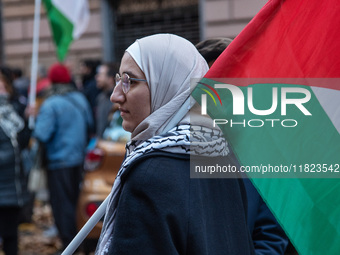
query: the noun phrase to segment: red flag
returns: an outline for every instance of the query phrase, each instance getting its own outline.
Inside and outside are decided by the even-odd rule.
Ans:
[[[259,178],[255,175],[249,174],[253,182],[301,255],[322,254],[340,254],[340,166],[340,35],[340,2],[336,0],[270,0],[220,56],[192,94],[214,121],[223,122],[220,126],[241,163],[244,167],[282,171],[272,179]],[[304,96],[306,102],[303,106],[293,105],[283,115],[277,102],[282,99],[283,89],[291,90],[297,83]],[[233,84],[235,95],[225,86],[214,86],[219,82]],[[238,114],[234,113],[234,104],[242,107]],[[260,116],[265,110],[273,112],[270,116]],[[221,104],[215,102],[214,96],[221,98]],[[216,93],[208,93],[210,89],[207,85],[215,89]],[[289,172],[289,177],[282,170]],[[249,96],[252,90],[256,92]],[[277,98],[272,97],[276,92]]]
[[[336,0],[314,1],[316,0],[270,0],[221,55],[216,61],[205,77],[208,78],[225,77],[252,78],[322,78],[326,77],[331,78],[339,78],[340,70],[340,38],[339,34],[340,28],[340,2]]]

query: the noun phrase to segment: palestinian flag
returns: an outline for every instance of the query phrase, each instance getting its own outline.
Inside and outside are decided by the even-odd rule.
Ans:
[[[340,254],[340,100],[340,2],[336,0],[270,0],[215,62],[205,77],[199,82],[192,95],[202,106],[202,114],[207,113],[220,126],[243,168],[247,173],[301,255],[325,254],[330,255]]]
[[[43,0],[48,18],[49,19],[54,41],[57,48],[57,56],[60,62],[65,59],[69,47],[72,41],[79,38],[86,29],[89,21],[89,11],[88,4],[87,0]]]

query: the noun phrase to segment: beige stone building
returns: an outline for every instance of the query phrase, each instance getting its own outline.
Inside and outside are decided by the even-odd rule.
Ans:
[[[30,74],[30,69],[32,54],[33,26],[34,12],[34,0],[2,0],[2,18],[4,63],[16,67],[22,67],[25,71],[26,75]],[[89,26],[81,38],[73,43],[68,54],[68,60],[75,61],[83,57],[98,58],[102,58],[102,44],[101,27],[100,14],[101,10],[100,5],[100,1],[94,0],[89,1],[91,16]],[[45,12],[44,6],[42,4],[41,10],[39,49],[39,62],[47,66],[57,61],[55,50],[55,46],[52,40],[50,28]]]
[[[150,34],[162,32],[176,33],[196,43],[200,40],[217,36],[224,36],[234,38],[260,9],[267,1],[265,0],[134,0],[89,0],[91,16],[89,25],[86,31],[79,40],[73,42],[66,60],[74,67],[73,72],[78,72],[77,66],[80,60],[85,58],[98,59],[106,61],[119,61],[124,49],[137,38]],[[21,67],[29,76],[32,52],[34,0],[1,0],[2,29],[2,41],[0,50],[2,54],[2,63],[15,67]],[[57,61],[48,21],[45,12],[43,4],[41,10],[39,49],[39,62],[47,66]]]

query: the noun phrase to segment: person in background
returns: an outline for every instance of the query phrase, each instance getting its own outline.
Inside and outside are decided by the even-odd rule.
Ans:
[[[51,86],[51,82],[49,78],[47,76],[47,69],[44,65],[40,64],[38,66],[37,75],[36,94],[36,107],[39,108],[43,101],[45,97],[45,94],[49,91]]]
[[[74,85],[71,84],[71,79],[69,71],[64,65],[57,63],[50,67],[48,77],[52,85],[44,100],[37,115],[33,135],[38,141],[44,145],[46,151],[47,171],[47,181],[53,215],[62,243],[66,247],[76,234],[76,207],[79,194],[79,188],[82,178],[83,164],[88,138],[88,133],[93,127],[93,121],[90,106],[83,94],[77,91]]]
[[[23,116],[25,106],[20,103],[15,97],[15,90],[12,84],[11,75],[11,69],[4,67],[0,67],[0,236],[3,241],[3,250],[6,255],[14,255],[18,254],[18,229],[20,213],[22,208],[28,200],[27,181],[27,177],[23,170],[20,151],[28,145],[30,134]]]
[[[232,39],[228,38],[211,38],[213,39],[209,39],[199,42],[196,46],[196,47],[202,56],[204,57],[208,64],[209,68],[212,66],[215,61],[219,56],[227,47],[232,41]]]
[[[51,86],[51,82],[49,78],[48,77],[47,73],[47,69],[44,65],[40,64],[38,65],[37,76],[37,84],[36,89],[38,94],[41,91],[45,90],[45,89],[50,87]]]
[[[100,64],[99,60],[86,59],[81,62],[80,69],[82,84],[82,91],[85,96],[87,99],[91,107],[93,119],[96,121],[96,116],[95,118],[97,103],[97,97],[101,91],[96,85],[96,81],[95,77],[97,72],[97,68]]]
[[[119,65],[111,63],[104,63],[97,68],[96,81],[97,88],[101,90],[100,94],[97,96],[96,111],[96,137],[102,137],[105,129],[110,123],[110,116],[113,110],[113,105],[110,100],[110,96],[115,86],[115,75],[119,69]]]
[[[18,98],[18,99],[22,104],[27,105],[28,91],[30,81],[29,80],[27,77],[23,76],[23,72],[22,69],[18,68],[14,68],[12,69],[13,85],[16,91]]]
[[[288,239],[285,233],[267,206],[254,186],[249,179],[243,179],[246,188],[248,200],[248,225],[251,232],[256,254],[259,255],[282,255],[285,253],[288,243]],[[208,39],[197,44],[196,47],[201,54],[205,59],[210,67],[211,67],[220,54],[225,50],[232,41],[230,38],[213,38],[212,39]]]

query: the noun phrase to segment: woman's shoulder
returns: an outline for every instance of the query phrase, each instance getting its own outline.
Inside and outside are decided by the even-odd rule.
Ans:
[[[163,167],[167,167],[171,168],[174,167],[170,163],[174,164],[178,164],[182,165],[183,164],[188,164],[190,160],[190,156],[189,154],[185,154],[173,153],[162,151],[156,151],[149,153],[142,156],[138,159],[136,161],[133,165],[137,165],[154,164],[160,164],[169,163],[169,164],[163,165]]]
[[[125,187],[132,187],[135,189],[143,189],[146,187],[153,188],[151,187],[158,188],[163,187],[162,190],[173,189],[175,185],[177,187],[183,186],[181,187],[186,187],[190,179],[190,156],[186,155],[163,152],[153,152],[141,157],[131,164],[131,165],[127,170],[127,174],[122,179]]]
[[[184,174],[185,172],[189,172],[190,162],[190,155],[172,153],[156,151],[156,152],[149,153],[139,158],[132,163],[128,170],[129,174],[128,174],[130,179],[132,177],[129,175],[140,175],[150,177],[154,177],[158,176],[169,177],[172,175]]]

